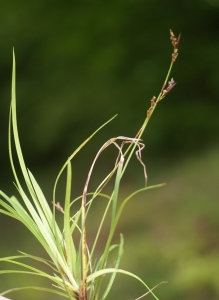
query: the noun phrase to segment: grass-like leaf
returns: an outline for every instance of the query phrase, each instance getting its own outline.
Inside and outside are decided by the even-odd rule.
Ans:
[[[14,196],[10,197],[0,190],[0,213],[4,214],[21,222],[44,248],[49,258],[47,259],[21,252],[21,255],[0,258],[0,262],[5,262],[18,266],[22,270],[0,270],[0,274],[22,274],[40,276],[51,281],[54,288],[34,287],[16,287],[1,293],[4,295],[10,292],[29,288],[35,290],[53,293],[71,300],[105,300],[111,289],[116,276],[119,273],[133,277],[142,283],[148,291],[138,298],[139,300],[150,293],[154,298],[158,299],[153,292],[154,288],[150,289],[144,281],[136,275],[119,268],[124,246],[124,238],[120,233],[120,243],[115,245],[112,241],[120,218],[126,204],[138,193],[163,186],[162,184],[147,187],[147,178],[146,167],[142,160],[141,155],[144,145],[141,137],[157,105],[169,92],[175,85],[174,79],[168,81],[172,67],[178,55],[178,49],[179,39],[170,31],[172,45],[174,49],[170,67],[158,97],[153,97],[145,119],[140,129],[134,138],[120,136],[109,139],[98,151],[89,170],[82,194],[75,199],[71,200],[72,182],[72,160],[75,156],[90,140],[100,130],[115,118],[115,116],[102,125],[92,134],[71,154],[62,167],[55,181],[53,192],[52,209],[50,206],[34,176],[26,166],[19,139],[16,109],[16,70],[15,55],[13,50],[11,102],[9,118],[9,132],[8,137],[10,162],[15,181],[15,186],[19,194],[21,201]],[[134,192],[125,199],[121,200],[119,192],[124,173],[135,151],[138,161],[142,164],[144,171],[145,187]],[[94,192],[89,192],[89,184],[96,162],[103,151],[113,144],[119,151],[112,170],[100,183]],[[92,204],[99,196],[106,200],[105,207],[98,225],[96,234],[91,246],[87,244],[87,228],[88,216],[92,211]],[[66,180],[64,209],[56,199],[56,191],[59,180],[65,169],[67,174]],[[111,219],[108,225],[109,233],[99,258],[95,257],[96,249],[107,217],[110,213],[111,208]],[[32,260],[47,266],[48,272],[34,267],[28,263],[20,262],[24,259]],[[106,196],[102,191],[109,181],[115,177],[115,182],[111,194]],[[24,179],[19,179],[13,154],[13,147]],[[59,227],[56,221],[56,210],[61,211],[63,218],[63,228]],[[110,275],[104,291],[101,290],[103,278],[106,274]],[[111,256],[110,252],[117,250],[117,254],[113,266],[109,261]],[[80,209],[71,213],[74,209],[74,205],[77,201],[81,201]],[[80,236],[79,243],[75,242],[75,231]],[[126,151],[122,151],[125,144],[129,144]],[[25,187],[20,183],[24,181]]]

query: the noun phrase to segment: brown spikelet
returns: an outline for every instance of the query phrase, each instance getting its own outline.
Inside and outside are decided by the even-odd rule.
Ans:
[[[172,30],[170,28],[170,37],[172,44],[174,48],[174,52],[172,54],[172,62],[173,64],[176,60],[178,56],[178,47],[181,35],[180,33],[179,36],[176,38]]]

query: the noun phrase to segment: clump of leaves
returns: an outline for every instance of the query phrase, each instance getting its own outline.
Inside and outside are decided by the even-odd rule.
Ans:
[[[29,288],[57,294],[70,299],[83,300],[90,300],[105,299],[108,295],[117,273],[122,273],[133,277],[141,282],[146,288],[146,293],[135,300],[139,299],[151,293],[157,299],[152,290],[156,287],[150,289],[144,281],[134,274],[119,268],[124,242],[122,233],[119,244],[113,244],[112,239],[122,212],[127,202],[137,194],[147,190],[163,186],[162,184],[147,187],[147,177],[146,168],[141,158],[141,152],[144,147],[141,137],[157,105],[171,90],[176,84],[173,78],[169,79],[172,68],[178,55],[178,47],[180,36],[176,37],[170,29],[170,36],[173,47],[173,51],[170,66],[165,80],[158,97],[152,96],[150,107],[147,111],[145,119],[142,126],[134,138],[119,136],[108,140],[98,151],[87,176],[82,195],[76,199],[71,200],[72,175],[71,161],[80,150],[98,131],[111,121],[114,117],[100,127],[77,148],[67,160],[60,171],[54,185],[52,207],[51,208],[35,178],[26,166],[23,156],[19,139],[16,110],[16,77],[15,56],[13,52],[12,91],[9,121],[9,156],[17,190],[20,196],[22,203],[14,196],[10,197],[0,190],[0,205],[3,207],[0,212],[23,223],[36,238],[48,254],[49,260],[22,252],[19,255],[1,258],[0,261],[8,262],[19,266],[22,270],[1,270],[0,274],[8,273],[36,275],[52,280],[52,288],[34,287],[18,287],[1,293],[2,296],[12,291]],[[118,198],[121,180],[134,151],[138,160],[143,166],[145,181],[145,187],[134,192],[118,204]],[[118,150],[118,155],[116,159],[114,168],[92,193],[87,191],[95,164],[101,153],[110,145],[114,145]],[[92,204],[97,197],[102,197],[106,199],[106,205],[92,245],[88,245],[86,236],[87,216],[92,210]],[[111,210],[111,216],[108,236],[99,259],[95,260],[94,255],[103,225]],[[66,170],[67,174],[64,207],[56,200],[56,188],[61,175]],[[24,189],[17,174],[12,151],[12,142],[13,140],[17,156],[26,186]],[[47,273],[22,261],[26,258],[39,262],[49,267],[51,273]],[[103,189],[115,176],[115,181],[111,195],[102,194]],[[118,251],[113,267],[109,267],[110,263],[108,263],[109,255],[113,251]],[[57,211],[63,213],[63,228],[61,229],[57,222]],[[103,278],[105,274],[110,274],[107,285],[102,289]],[[75,211],[74,206],[77,201],[81,201],[80,209]],[[80,238],[77,244],[74,236],[79,234]],[[128,143],[126,151],[122,148]]]

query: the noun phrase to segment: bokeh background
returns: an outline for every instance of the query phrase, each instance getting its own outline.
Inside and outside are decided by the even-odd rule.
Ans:
[[[51,202],[53,183],[59,170],[66,159],[81,142],[103,123],[117,113],[118,117],[94,137],[92,141],[81,151],[73,162],[73,197],[80,195],[90,165],[95,154],[104,142],[112,137],[122,135],[133,137],[140,128],[153,95],[158,95],[169,66],[172,50],[169,35],[170,27],[177,36],[181,32],[179,55],[172,74],[177,84],[168,96],[158,106],[143,137],[146,147],[142,156],[147,168],[150,184],[166,182],[166,187],[140,195],[127,205],[117,231],[117,240],[121,231],[125,237],[125,249],[121,267],[135,273],[144,279],[151,287],[164,280],[169,282],[157,288],[156,293],[161,300],[219,299],[219,104],[219,0],[169,1],[148,0],[72,1],[45,1],[9,0],[1,2],[0,19],[0,132],[1,136],[0,151],[0,189],[10,195],[16,193],[8,157],[7,137],[11,79],[12,47],[15,47],[17,66],[17,96],[19,132],[26,163],[40,183],[47,197]],[[44,255],[43,251],[22,225],[1,215],[0,220],[0,256],[17,255],[17,249],[37,255]],[[135,299],[145,292],[142,286],[134,280],[118,274],[116,282],[109,299]],[[120,199],[130,192],[144,185],[142,167],[133,159],[124,179]],[[13,287],[32,285],[51,285],[40,278],[1,274],[0,291]],[[91,186],[91,190],[112,167],[117,153],[113,148],[107,150],[98,163]],[[35,290],[10,294],[11,299],[45,299],[45,295]],[[92,213],[93,222],[100,210],[98,203]],[[60,202],[63,202],[64,190],[60,184]],[[52,296],[46,294],[46,299],[59,299]],[[92,234],[95,224],[90,229]],[[0,269],[7,266],[1,264]]]

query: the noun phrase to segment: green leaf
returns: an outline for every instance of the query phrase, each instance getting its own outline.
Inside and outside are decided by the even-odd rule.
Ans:
[[[120,269],[111,268],[107,268],[95,272],[87,277],[87,281],[88,283],[98,277],[101,276],[105,275],[109,273],[121,273],[132,277],[136,279],[142,283],[147,289],[149,291],[151,291],[151,293],[154,297],[157,300],[159,300],[158,299],[147,285],[141,278],[134,274],[130,272]]]
[[[115,265],[114,269],[118,269],[120,263],[121,257],[123,253],[124,239],[122,234],[120,234],[120,241],[118,253],[117,259]],[[101,299],[105,299],[110,291],[111,289],[116,276],[116,272],[112,274],[109,282],[106,288],[105,289],[104,294],[101,298]]]
[[[67,259],[67,263],[73,274],[76,272],[76,252],[71,233],[70,220],[70,208],[71,194],[72,176],[72,172],[71,163],[72,162],[68,161],[67,167],[67,171],[66,190],[65,200],[64,215],[64,228],[65,246]]]

